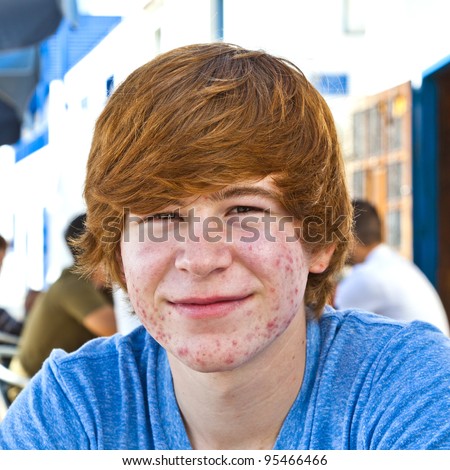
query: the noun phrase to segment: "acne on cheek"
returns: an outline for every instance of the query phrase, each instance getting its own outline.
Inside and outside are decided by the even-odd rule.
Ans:
[[[164,342],[168,339],[166,334],[163,331],[159,330],[154,335],[154,339],[158,342]]]
[[[227,355],[224,361],[226,365],[227,364],[230,365],[234,363],[235,361],[235,359],[233,355],[229,354],[230,355]]]
[[[272,263],[273,266],[278,272],[281,268],[284,272],[289,273],[301,272],[305,267],[304,260],[297,256],[294,258],[291,254],[287,253],[288,254],[282,254],[277,256],[275,260]]]
[[[141,298],[140,294],[140,290],[133,285],[130,286],[129,291],[130,299],[136,313],[143,323],[155,328],[159,322],[164,322],[166,319],[164,315],[160,314],[158,310],[151,306],[145,301]]]
[[[268,322],[267,321],[266,328],[268,332],[269,332],[278,327],[278,317],[274,317],[273,319]]]
[[[184,357],[188,356],[189,352],[189,349],[186,347],[181,347],[177,349],[177,353],[180,357]]]

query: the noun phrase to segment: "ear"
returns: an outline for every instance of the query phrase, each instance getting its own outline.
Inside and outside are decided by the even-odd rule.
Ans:
[[[310,261],[309,272],[314,273],[321,273],[325,271],[329,265],[332,256],[335,250],[335,246],[334,244],[324,248],[313,255]]]

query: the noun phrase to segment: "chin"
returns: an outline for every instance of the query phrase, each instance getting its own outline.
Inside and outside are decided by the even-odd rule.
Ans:
[[[235,363],[228,363],[224,361],[217,360],[207,361],[188,361],[178,358],[182,363],[191,369],[203,373],[210,373],[231,372],[241,366],[243,362]]]
[[[247,353],[239,355],[234,352],[231,354],[221,354],[216,357],[214,354],[205,354],[199,353],[191,355],[187,355],[179,354],[179,350],[178,352],[172,352],[172,355],[181,363],[185,366],[197,372],[206,373],[230,372],[242,366],[249,358],[249,354]]]

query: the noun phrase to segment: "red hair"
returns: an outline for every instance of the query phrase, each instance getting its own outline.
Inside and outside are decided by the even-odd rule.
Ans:
[[[94,272],[101,264],[114,282],[124,287],[120,255],[120,239],[125,208],[137,214],[158,211],[172,202],[191,196],[217,191],[230,184],[272,176],[281,194],[281,200],[291,215],[301,221],[310,216],[323,222],[330,218],[330,209],[340,224],[318,223],[311,249],[318,250],[334,244],[335,249],[329,268],[322,274],[310,274],[305,294],[305,302],[319,315],[330,293],[333,276],[342,267],[351,235],[352,209],[346,186],[343,161],[332,115],[325,101],[297,67],[288,61],[260,51],[252,51],[221,42],[186,46],[164,53],[136,70],[113,93],[97,121],[88,163],[84,194],[87,205],[87,231],[82,241],[81,269],[86,273]]]

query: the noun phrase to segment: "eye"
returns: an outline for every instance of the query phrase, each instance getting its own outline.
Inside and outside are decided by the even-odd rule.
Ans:
[[[156,213],[158,214],[151,215],[146,217],[146,221],[152,222],[154,221],[173,222],[177,221],[181,221],[185,220],[183,218],[178,211],[173,211],[175,212]]]
[[[267,210],[260,207],[252,206],[235,206],[228,212],[231,214],[239,214],[252,213],[256,212],[258,213],[263,212],[267,212]]]

